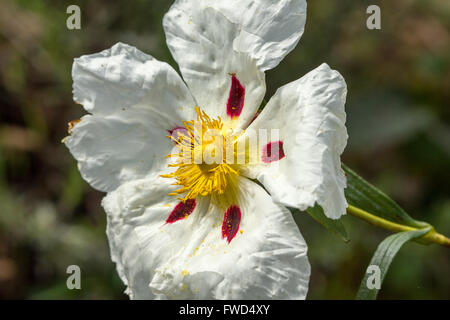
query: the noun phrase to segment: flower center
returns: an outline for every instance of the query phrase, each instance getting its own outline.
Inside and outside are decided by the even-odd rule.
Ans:
[[[160,176],[167,178],[173,178],[178,181],[173,184],[181,187],[168,195],[177,195],[186,194],[179,200],[186,201],[201,196],[206,196],[210,195],[221,204],[225,205],[235,202],[237,196],[236,189],[236,181],[239,174],[239,165],[235,163],[238,157],[236,141],[239,135],[235,135],[232,129],[224,125],[221,119],[211,119],[207,114],[196,107],[197,119],[189,121],[183,121],[185,130],[180,130],[168,137],[174,142],[179,152],[166,156],[168,157],[177,157],[176,163],[169,164],[169,167],[177,167],[176,171]]]

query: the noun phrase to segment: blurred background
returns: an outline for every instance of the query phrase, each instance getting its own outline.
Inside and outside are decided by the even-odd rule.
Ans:
[[[0,299],[126,299],[124,288],[110,259],[105,229],[105,215],[100,205],[103,194],[94,190],[82,180],[73,159],[61,141],[67,134],[67,122],[81,117],[85,112],[72,101],[71,67],[73,58],[105,49],[120,41],[133,45],[178,69],[167,48],[161,22],[172,1],[163,0],[117,1],[103,0],[89,1],[1,0],[0,8]],[[344,162],[397,201],[416,219],[431,222],[441,234],[450,234],[450,0],[399,0],[395,1],[315,0],[308,2],[308,14],[305,32],[296,49],[275,69],[267,73],[267,101],[278,87],[296,79],[324,62],[341,72],[348,84],[347,106],[349,141],[343,157]],[[309,247],[312,274],[308,298],[313,299],[353,299],[366,268],[376,247],[389,233],[347,216],[343,218],[351,240],[346,244],[304,214],[296,217]],[[411,242],[406,244],[394,261],[379,295],[379,299],[450,299],[450,249],[436,245],[424,246]],[[81,290],[68,290],[66,268],[71,264],[80,265],[82,274]],[[81,30],[68,30],[66,8],[71,4],[79,5],[82,13]],[[381,30],[368,30],[366,9],[371,3],[381,6]]]

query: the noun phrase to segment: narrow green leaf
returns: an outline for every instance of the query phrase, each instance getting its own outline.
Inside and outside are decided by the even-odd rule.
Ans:
[[[428,233],[431,229],[431,226],[424,229],[403,232],[391,235],[381,242],[372,258],[359,288],[356,299],[359,300],[375,300],[380,289],[383,281],[392,261],[404,243],[405,243],[411,240],[419,238]],[[378,286],[373,287],[374,283],[370,281],[373,280],[378,281]],[[374,277],[379,277],[379,279],[375,279]],[[377,273],[379,269],[379,275]]]
[[[327,217],[325,215],[322,208],[318,205],[316,204],[315,206],[307,209],[306,212],[310,215],[318,222],[331,231],[339,237],[346,242],[348,242],[349,241],[347,233],[345,228],[343,224],[340,220],[334,220]]]
[[[347,180],[347,187],[345,190],[345,195],[349,204],[362,209],[373,214],[393,222],[417,228],[423,228],[429,226],[427,223],[415,220],[406,213],[401,207],[385,194],[377,188],[366,181],[345,165],[342,163],[342,167],[346,174]]]

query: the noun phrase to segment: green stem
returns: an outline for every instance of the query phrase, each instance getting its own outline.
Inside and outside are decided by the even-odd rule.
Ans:
[[[348,213],[369,223],[375,226],[379,227],[395,232],[411,231],[420,229],[396,223],[386,220],[356,207],[349,205],[347,209]],[[440,244],[445,246],[450,247],[450,239],[439,233],[431,226],[431,230],[425,235],[421,238],[427,242]]]

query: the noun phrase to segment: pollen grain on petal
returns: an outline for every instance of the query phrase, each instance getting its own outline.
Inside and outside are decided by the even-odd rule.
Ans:
[[[195,199],[187,199],[189,200],[179,202],[172,211],[168,218],[167,217],[166,223],[170,223],[170,224],[182,219],[186,218],[192,213],[196,206],[196,202]]]
[[[245,96],[245,88],[238,79],[235,74],[231,74],[231,85],[229,93],[229,97],[227,103],[227,115],[231,117],[231,118],[235,118],[239,117],[242,111],[244,106]]]
[[[262,151],[261,160],[265,163],[269,163],[280,160],[281,159],[285,157],[285,155],[283,147],[283,142],[281,141],[276,141],[274,142],[270,142],[265,146],[264,146]]]
[[[231,205],[226,211],[224,217],[222,225],[222,239],[226,238],[229,244],[231,241],[236,235],[239,229],[241,220],[241,216],[242,216],[240,208],[236,205]]]
[[[186,276],[190,274],[189,271],[185,270],[182,270],[181,272],[182,276]]]
[[[81,119],[75,119],[77,120],[73,120],[69,122],[68,123],[68,133],[71,134],[74,127],[74,126],[80,122],[81,122]]]

